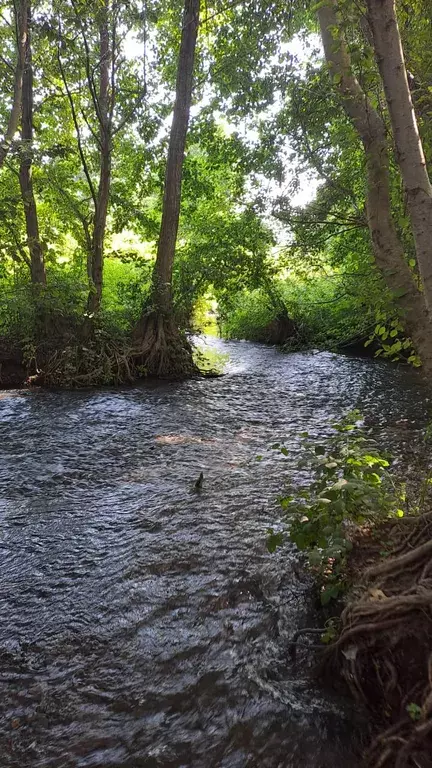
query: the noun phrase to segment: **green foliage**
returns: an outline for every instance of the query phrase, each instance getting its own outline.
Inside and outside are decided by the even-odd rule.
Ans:
[[[266,327],[277,317],[277,310],[263,289],[257,289],[253,291],[246,291],[239,293],[232,297],[228,307],[222,308],[222,331],[224,336],[231,338],[263,341]]]
[[[38,342],[43,334],[43,326],[48,325],[53,336],[73,335],[81,325],[84,317],[87,294],[87,282],[80,269],[72,264],[52,265],[48,270],[46,288],[30,285],[25,274],[4,274],[0,279],[0,336],[15,344],[21,345]],[[131,329],[139,318],[143,303],[150,290],[151,264],[145,261],[140,265],[120,261],[119,259],[106,259],[106,265],[102,309],[98,322],[100,328],[114,336]]]
[[[421,719],[422,715],[422,709],[420,706],[413,702],[411,702],[406,706],[406,710],[413,721],[418,721]]]
[[[183,176],[181,213],[173,280],[176,319],[183,328],[192,328],[200,301],[209,293],[216,298],[225,336],[265,341],[269,327],[284,313],[293,319],[297,330],[287,347],[309,346],[332,349],[365,339],[378,356],[420,365],[396,308],[397,297],[389,295],[374,265],[365,210],[365,171],[362,144],[344,113],[316,40],[316,4],[265,0],[257,6],[214,0],[204,5],[198,40],[194,98]],[[0,174],[0,333],[14,340],[33,338],[40,311],[74,327],[85,319],[88,263],[95,218],[95,197],[100,175],[100,145],[97,98],[101,60],[99,46],[100,2],[33,3],[34,145],[30,147],[41,242],[48,275],[48,289],[36,294],[30,285],[28,244],[19,182],[20,140],[15,141]],[[166,153],[181,27],[182,1],[152,0],[144,4],[122,0],[108,7],[110,26],[115,38],[110,88],[116,88],[112,118],[112,175],[105,241],[104,289],[99,325],[113,334],[130,331],[149,297],[152,267],[160,225]],[[432,148],[430,76],[432,41],[426,0],[415,0],[415,14],[398,8],[409,68],[415,75],[413,95],[428,162]],[[350,1],[341,3],[342,27],[348,41],[355,74],[376,107],[383,102],[377,66],[358,23],[358,11]],[[13,87],[16,44],[10,4],[1,1],[0,38],[3,53],[0,63],[0,134],[7,124]],[[411,267],[416,276],[413,241],[396,166],[391,157],[393,215]],[[297,205],[294,199],[305,176],[320,183],[313,201]],[[128,231],[136,237],[136,248],[116,249],[112,243]]]
[[[30,285],[26,279],[18,276],[13,279],[9,276],[0,281],[1,290],[0,309],[0,336],[15,344],[26,344],[36,341],[41,335],[43,318],[56,318],[56,326],[62,325],[62,333],[69,326],[69,332],[73,333],[74,329],[81,319],[86,295],[86,285],[76,273],[56,270],[52,275],[46,288]]]
[[[395,317],[393,312],[378,310],[375,316],[377,323],[364,346],[367,347],[374,342],[378,348],[375,353],[375,357],[381,356],[387,358],[394,362],[404,361],[416,367],[421,367],[421,361],[414,347],[411,339],[405,336],[403,325],[397,314]]]
[[[115,258],[107,258],[105,265],[105,276],[102,303],[102,313],[106,323],[123,330],[131,329],[139,318],[143,305],[150,293],[152,262],[145,260],[138,262],[125,262]]]
[[[300,550],[307,553],[309,565],[319,578],[322,586],[321,597],[323,604],[338,596],[345,585],[344,568],[346,557],[352,547],[351,539],[353,526],[364,526],[391,517],[398,517],[404,514],[400,507],[402,495],[401,490],[393,482],[389,472],[390,461],[379,454],[371,440],[365,436],[361,426],[359,412],[353,411],[338,423],[332,425],[332,435],[319,443],[306,433],[301,434],[301,458],[298,465],[301,470],[309,473],[311,480],[299,488],[294,486],[288,494],[280,498],[290,538]],[[270,532],[269,548],[272,552],[281,541],[281,533]],[[286,445],[276,444],[272,447],[284,456],[290,456],[290,450]]]
[[[290,350],[310,346],[328,349],[342,348],[347,344],[365,339],[369,335],[371,326],[374,321],[373,298],[376,293],[373,274],[368,282],[355,274],[348,276],[337,272],[324,278],[315,274],[297,276],[293,273],[289,278],[273,280],[271,296],[267,286],[254,291],[244,291],[232,297],[229,303],[221,305],[222,325],[224,335],[230,338],[245,338],[251,340],[265,340],[265,330],[271,322],[277,319],[282,305],[296,326],[296,334],[287,341],[286,348]],[[275,293],[279,301],[274,301]]]

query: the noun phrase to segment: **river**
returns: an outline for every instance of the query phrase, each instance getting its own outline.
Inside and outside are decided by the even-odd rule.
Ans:
[[[286,480],[295,481],[298,433],[305,430],[320,437],[331,421],[357,406],[383,438],[395,433],[399,447],[409,446],[425,419],[424,391],[415,373],[368,360],[325,353],[279,354],[275,349],[251,343],[212,341],[206,343],[231,356],[223,378],[144,384],[117,390],[62,392],[39,391],[5,392],[0,397],[0,618],[0,764],[2,768],[320,768],[357,765],[352,735],[353,714],[346,703],[309,682],[305,665],[292,666],[287,655],[287,642],[295,629],[316,620],[310,586],[289,545],[272,555],[265,548],[266,530],[279,516],[275,498]],[[268,444],[285,437],[293,457],[283,460],[267,449]],[[193,485],[201,470],[205,476],[201,493],[194,492]]]

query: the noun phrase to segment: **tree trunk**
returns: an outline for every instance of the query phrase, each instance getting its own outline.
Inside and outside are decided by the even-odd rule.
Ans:
[[[398,235],[392,215],[391,204],[389,164],[385,124],[367,97],[352,72],[350,56],[342,32],[335,38],[332,30],[340,28],[336,12],[336,1],[332,0],[317,10],[325,55],[331,74],[335,76],[344,109],[356,129],[364,147],[367,170],[367,214],[375,261],[402,312],[402,320],[422,359],[424,369],[428,374],[432,372],[432,328],[423,293],[418,290],[409,267],[405,259],[403,246]]]
[[[158,312],[168,316],[172,313],[172,274],[180,212],[182,173],[192,94],[195,51],[199,20],[200,0],[185,0],[176,85],[176,96],[169,145],[165,178],[162,217],[154,275],[154,304]]]
[[[23,75],[22,98],[22,145],[19,177],[26,224],[27,243],[29,247],[31,279],[33,284],[46,284],[46,278],[42,245],[40,241],[37,210],[32,181],[33,128],[33,77],[31,43],[30,37],[31,21],[31,7],[29,2],[27,9],[27,34],[25,44],[25,63]]]
[[[432,309],[432,188],[428,174],[421,140],[410,92],[399,30],[396,17],[394,0],[367,0],[368,18],[372,33],[375,54],[384,88],[391,121],[396,149],[396,157],[402,176],[406,192],[407,206],[414,237],[418,266],[422,281],[425,301],[430,313]]]
[[[103,281],[104,244],[111,182],[112,146],[110,111],[110,64],[113,53],[110,49],[110,38],[108,24],[108,2],[104,2],[101,12],[101,19],[99,31],[100,51],[100,68],[98,101],[99,115],[100,166],[99,183],[96,200],[91,252],[90,277],[90,289],[87,308],[90,315],[99,312],[102,297]],[[111,101],[115,95],[111,93]]]
[[[176,97],[171,128],[165,177],[161,225],[158,243],[157,255],[153,276],[152,306],[150,312],[145,309],[135,331],[135,336],[140,342],[140,366],[146,373],[161,376],[182,376],[197,372],[193,359],[190,345],[173,318],[172,281],[173,267],[180,214],[182,173],[192,94],[195,52],[199,22],[200,0],[185,0],[176,84]]]
[[[11,146],[13,139],[18,128],[21,111],[23,84],[23,78],[26,56],[27,32],[27,0],[22,0],[15,12],[15,17],[17,33],[17,58],[15,70],[14,82],[13,101],[7,127],[4,138],[0,145],[0,168],[2,167]]]

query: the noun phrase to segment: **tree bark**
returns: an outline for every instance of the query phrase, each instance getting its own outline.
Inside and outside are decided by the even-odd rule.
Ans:
[[[320,6],[317,11],[325,55],[331,73],[335,78],[345,112],[353,124],[362,142],[365,152],[367,171],[367,218],[376,263],[403,314],[402,320],[420,355],[426,372],[432,374],[432,327],[423,292],[419,291],[405,258],[403,246],[397,232],[392,215],[389,164],[386,131],[383,121],[363,91],[352,70],[349,52],[341,30],[336,40],[332,30],[340,28],[336,10],[336,0],[331,0],[328,4]]]
[[[199,22],[200,0],[185,0],[182,22],[182,29],[176,81],[176,97],[170,134],[164,188],[161,226],[159,236],[156,261],[153,273],[153,284],[151,309],[145,308],[133,334],[139,345],[140,366],[147,375],[168,376],[182,376],[194,374],[198,370],[193,360],[191,346],[175,320],[173,311],[172,280],[175,251],[179,222],[181,198],[182,174],[192,95],[195,53]]]
[[[111,183],[112,151],[112,129],[110,115],[111,100],[115,97],[110,91],[110,69],[113,53],[110,49],[110,37],[108,23],[108,2],[104,2],[101,12],[101,18],[99,30],[100,52],[100,70],[99,81],[98,110],[100,153],[100,160],[99,183],[96,197],[91,252],[90,275],[90,289],[87,308],[90,315],[99,312],[102,297],[103,279],[104,244]]]
[[[429,178],[408,82],[400,34],[397,22],[394,0],[367,0],[368,18],[372,33],[375,54],[384,88],[393,131],[397,160],[405,186],[407,205],[414,237],[418,266],[422,281],[425,301],[430,313],[432,309],[432,188]]]
[[[27,243],[29,247],[31,279],[33,284],[46,284],[46,277],[42,245],[40,240],[38,219],[36,203],[34,195],[32,177],[33,131],[33,76],[31,42],[30,36],[31,22],[31,6],[28,2],[27,11],[27,33],[25,43],[25,63],[23,75],[22,98],[22,145],[19,177],[26,224]]]
[[[153,301],[157,312],[169,316],[172,312],[172,276],[180,214],[182,173],[192,94],[195,52],[199,22],[200,0],[185,0],[180,50],[179,54],[176,85],[176,96],[169,145],[165,178],[162,217],[154,275],[154,288]]]
[[[27,0],[22,0],[15,12],[15,17],[17,33],[17,59],[15,68],[13,98],[13,101],[4,138],[0,145],[0,169],[3,165],[10,148],[14,137],[19,125],[21,111],[23,84],[23,78],[26,56],[27,30]]]

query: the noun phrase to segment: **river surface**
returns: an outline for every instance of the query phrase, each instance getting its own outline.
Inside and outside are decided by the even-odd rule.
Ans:
[[[353,715],[347,703],[314,686],[308,679],[307,665],[290,663],[286,649],[294,629],[317,621],[307,579],[289,546],[270,555],[265,546],[266,530],[280,516],[275,501],[285,482],[297,480],[298,433],[306,430],[320,438],[330,421],[358,406],[383,439],[391,434],[407,451],[425,418],[424,392],[415,374],[368,360],[323,353],[282,355],[272,348],[244,342],[206,342],[231,356],[223,378],[164,383],[145,383],[134,388],[82,392],[6,392],[0,397],[0,767],[7,768],[322,768],[358,765],[353,744]],[[294,455],[286,461],[266,450],[270,443],[285,437]],[[201,493],[192,488],[201,470],[205,478]]]

